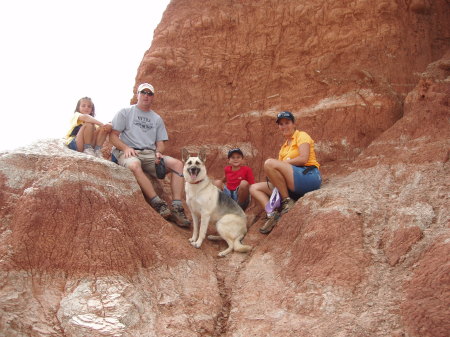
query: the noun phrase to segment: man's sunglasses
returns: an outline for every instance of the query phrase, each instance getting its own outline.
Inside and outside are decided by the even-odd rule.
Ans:
[[[139,93],[143,95],[151,96],[155,95],[151,92],[145,91],[140,91]]]

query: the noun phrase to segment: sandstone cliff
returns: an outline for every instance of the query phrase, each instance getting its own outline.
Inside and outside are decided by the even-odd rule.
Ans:
[[[277,111],[286,109],[295,112],[299,127],[314,136],[325,182],[322,189],[303,196],[267,237],[259,234],[258,208],[251,208],[246,242],[256,247],[250,254],[233,254],[221,260],[215,255],[226,244],[206,242],[199,251],[188,243],[190,233],[162,220],[146,203],[131,173],[117,165],[65,149],[59,140],[42,142],[0,156],[0,336],[312,336],[447,337],[450,330],[450,204],[449,200],[450,96],[450,5],[445,0],[370,1],[224,1],[172,0],[138,71],[136,82],[148,81],[155,85],[158,111],[169,125],[169,152],[179,158],[179,148],[207,146],[209,174],[218,177],[225,162],[224,152],[231,146],[241,146],[260,179],[264,159],[275,156],[281,141],[272,119]],[[157,187],[164,194],[167,182]]]
[[[319,147],[321,163],[329,162],[323,169],[334,167],[333,163],[355,159],[373,140],[390,127],[402,116],[402,105],[406,94],[414,88],[428,64],[440,58],[449,47],[450,17],[448,1],[415,0],[411,1],[385,0],[374,2],[365,0],[323,1],[282,1],[268,0],[246,1],[223,1],[177,0],[170,3],[158,28],[150,49],[146,53],[138,70],[136,85],[144,81],[152,82],[158,92],[156,99],[156,110],[163,115],[171,131],[173,153],[178,155],[180,146],[209,145],[211,158],[223,159],[210,169],[217,175],[223,165],[224,147],[238,145],[244,148],[249,155],[249,163],[258,170],[266,158],[276,156],[281,141],[273,124],[273,115],[280,110],[291,110],[298,118],[300,127],[309,132]]]

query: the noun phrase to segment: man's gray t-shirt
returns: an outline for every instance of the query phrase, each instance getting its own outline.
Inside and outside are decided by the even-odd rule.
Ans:
[[[162,118],[152,110],[146,112],[139,109],[136,104],[120,110],[114,117],[112,121],[112,128],[120,132],[120,139],[127,145],[133,148],[142,149],[151,149],[156,150],[156,141],[164,141],[168,140],[168,135]]]

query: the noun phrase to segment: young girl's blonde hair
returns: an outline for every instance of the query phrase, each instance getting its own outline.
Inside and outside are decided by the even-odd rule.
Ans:
[[[83,97],[82,99],[81,97],[77,103],[76,108],[74,112],[80,112],[79,110],[81,102],[84,100],[88,101],[91,105],[92,106],[92,110],[90,114],[93,117],[95,117],[95,106],[91,98],[89,97]]]

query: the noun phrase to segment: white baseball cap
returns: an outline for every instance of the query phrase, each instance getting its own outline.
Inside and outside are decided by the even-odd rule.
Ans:
[[[145,89],[149,89],[153,94],[155,93],[154,89],[152,85],[148,83],[143,83],[139,85],[138,89],[138,93],[143,90]]]

